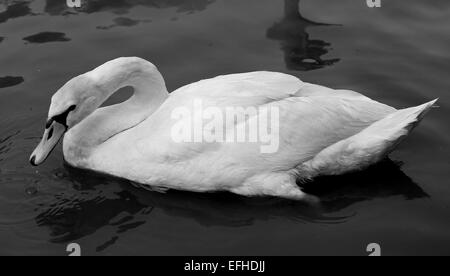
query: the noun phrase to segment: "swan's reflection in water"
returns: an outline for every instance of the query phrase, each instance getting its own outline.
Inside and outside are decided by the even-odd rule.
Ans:
[[[31,0],[32,1],[21,0],[17,0],[15,1],[0,1],[0,23],[3,23],[11,19],[32,15],[38,15],[43,12],[53,16],[74,14],[81,13],[89,13],[87,14],[108,11],[118,14],[124,14],[128,13],[130,9],[139,6],[162,9],[176,7],[178,12],[185,13],[191,13],[204,10],[216,0],[86,0],[82,0],[82,8],[69,8],[65,0],[46,0],[43,11],[39,11],[33,12],[31,5],[35,2],[40,2],[45,0]]]
[[[214,0],[90,0],[82,1],[83,3],[82,7],[75,10],[72,8],[67,8],[66,1],[56,0],[46,0],[45,11],[51,15],[69,14],[78,12],[91,13],[106,11],[111,11],[117,14],[125,14],[132,8],[138,6],[143,6],[157,8],[166,8],[177,7],[177,12],[192,12],[204,10],[208,5],[214,2]]]
[[[408,199],[427,197],[426,193],[401,171],[399,165],[389,160],[387,160],[363,172],[340,177],[323,178],[304,186],[305,190],[320,197],[322,204],[314,206],[303,203],[274,198],[246,198],[227,193],[205,194],[171,191],[165,194],[149,191],[133,186],[130,182],[72,168],[66,167],[55,172],[60,178],[73,183],[73,190],[56,195],[52,203],[36,219],[39,226],[49,227],[53,242],[69,242],[89,235],[106,226],[114,227],[117,235],[96,249],[100,251],[117,241],[121,233],[134,229],[152,220],[152,210],[159,209],[169,216],[189,218],[204,226],[238,227],[251,225],[257,221],[279,218],[291,219],[303,223],[321,223],[325,224],[342,223],[351,218],[347,213],[354,215],[353,211],[347,211],[343,209],[358,202],[392,196],[403,196]]]
[[[323,59],[322,56],[328,53],[330,44],[321,40],[311,40],[306,30],[307,27],[316,26],[325,26],[328,24],[317,23],[304,18],[299,11],[299,0],[284,0],[284,15],[283,19],[275,24],[267,30],[267,36],[268,38],[281,41],[281,48],[284,53],[285,62],[288,69],[293,70],[298,70],[302,71],[318,69],[327,66],[332,65],[339,61],[339,59]]]
[[[401,163],[393,161],[389,159],[386,159],[381,162],[363,171],[347,175],[317,178],[314,182],[308,184],[302,189],[306,192],[319,196],[327,212],[334,212],[339,211],[352,205],[359,202],[394,196],[403,196],[405,200],[411,200],[421,198],[430,197],[416,183],[401,170]]]

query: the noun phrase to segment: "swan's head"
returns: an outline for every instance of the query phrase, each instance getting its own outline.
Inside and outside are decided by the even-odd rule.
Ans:
[[[68,82],[53,95],[46,125],[43,137],[40,143],[30,157],[30,163],[35,166],[42,164],[47,158],[67,131],[79,123],[97,109],[101,103],[98,96],[100,89],[94,85],[92,79],[86,74],[74,78]]]

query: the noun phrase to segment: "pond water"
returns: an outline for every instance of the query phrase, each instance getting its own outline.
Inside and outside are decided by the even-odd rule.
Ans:
[[[450,53],[450,2],[443,0],[420,1],[414,0],[382,1],[382,8],[368,9],[365,0],[148,0],[84,0],[82,9],[68,8],[63,0],[5,1],[0,4],[0,255],[64,255],[67,244],[74,242],[81,244],[83,255],[335,255],[366,255],[367,243],[380,243],[384,255],[429,255],[450,254],[450,132],[448,120],[450,113]],[[269,198],[250,199],[228,194],[197,194],[172,191],[162,194],[135,187],[129,182],[73,169],[64,165],[60,145],[42,167],[34,168],[28,164],[29,155],[40,140],[51,95],[69,79],[118,56],[139,56],[155,63],[163,74],[170,91],[188,83],[222,74],[259,70],[285,71],[306,81],[338,88],[353,89],[375,99],[399,108],[418,105],[439,97],[439,108],[434,108],[410,137],[384,162],[361,173],[317,180],[306,187],[307,191],[321,197],[322,206],[309,206],[301,203]],[[120,102],[128,93],[120,93],[111,100]]]

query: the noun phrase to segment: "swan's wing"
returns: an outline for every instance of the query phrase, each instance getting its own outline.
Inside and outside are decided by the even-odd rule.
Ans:
[[[229,153],[235,155],[235,160],[246,160],[250,166],[255,163],[263,164],[264,169],[289,170],[311,159],[324,149],[340,141],[348,138],[360,132],[374,123],[395,112],[395,109],[363,98],[346,98],[319,96],[311,97],[293,97],[268,104],[268,106],[279,109],[279,135],[273,137],[279,139],[279,146],[276,152],[265,154],[261,154],[261,143],[241,145],[237,144],[224,145]],[[260,162],[255,162],[255,156],[259,159]]]
[[[263,141],[260,136],[257,142],[205,143],[175,143],[171,137],[171,126],[175,125],[170,113],[170,108],[160,110],[153,119],[153,123],[146,128],[149,132],[143,139],[144,143],[134,143],[138,145],[144,145],[136,150],[143,155],[153,159],[157,156],[165,156],[163,160],[173,160],[179,162],[201,163],[216,171],[225,171],[235,168],[240,171],[229,172],[237,175],[242,174],[252,175],[269,171],[288,171],[311,159],[324,149],[342,140],[355,135],[375,122],[384,118],[396,110],[363,98],[356,98],[317,96],[311,97],[290,97],[280,100],[270,102],[261,106],[275,109],[279,111],[279,120],[275,122],[278,126],[268,125],[271,129],[271,142]],[[262,112],[255,116],[249,117],[237,124],[234,129],[240,128],[244,124],[250,125],[259,122]],[[262,148],[272,142],[279,145],[274,152],[263,152]],[[148,137],[158,137],[156,141],[148,141]],[[145,145],[160,145],[157,147],[148,147]],[[249,137],[248,132],[245,137]]]

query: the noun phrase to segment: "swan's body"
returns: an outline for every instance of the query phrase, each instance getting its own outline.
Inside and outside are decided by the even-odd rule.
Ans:
[[[332,89],[303,82],[297,78],[286,74],[271,72],[256,72],[221,76],[197,82],[180,88],[169,95],[162,77],[154,65],[140,58],[120,58],[107,63],[70,81],[53,97],[49,115],[49,123],[56,121],[66,112],[66,132],[63,148],[66,161],[73,166],[113,175],[157,188],[187,190],[200,192],[224,190],[247,196],[266,195],[297,199],[303,199],[307,196],[296,186],[296,180],[309,179],[322,175],[335,175],[363,169],[383,159],[412,129],[427,111],[431,108],[435,101],[417,107],[401,110],[379,103],[353,91]],[[176,122],[172,117],[174,110],[181,107],[194,109],[193,101],[201,99],[204,107],[211,106],[219,108],[257,106],[277,107],[280,111],[279,148],[275,153],[261,153],[259,142],[231,143],[218,142],[208,143],[180,143],[173,140],[171,134],[172,127]],[[129,85],[134,87],[135,95],[125,103],[97,109],[108,97],[120,88]],[[41,163],[49,152],[38,148],[33,155],[32,163]],[[45,147],[46,138],[53,147],[53,137],[48,138],[49,124],[40,147]],[[71,106],[76,110],[67,112]]]

